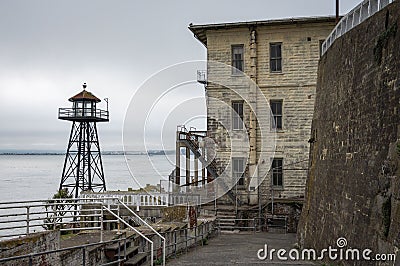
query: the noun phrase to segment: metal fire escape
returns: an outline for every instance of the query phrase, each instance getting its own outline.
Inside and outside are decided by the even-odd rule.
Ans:
[[[187,149],[186,156],[190,156],[188,149],[192,152],[196,160],[198,160],[202,163],[202,167],[206,169],[208,174],[206,176],[202,176],[201,181],[195,179],[193,183],[190,179],[190,170],[186,169],[186,184],[181,186],[187,186],[192,185],[197,186],[202,181],[204,185],[206,179],[208,183],[215,181],[219,176],[218,169],[214,160],[208,159],[205,147],[203,148],[199,146],[200,139],[204,138],[206,137],[203,131],[187,131],[185,127],[178,127],[177,136],[177,160],[180,155],[180,147],[184,147]],[[221,186],[224,191],[227,191],[227,195],[234,204],[237,200],[239,205],[240,203],[236,196],[223,180],[218,180],[218,185]],[[176,168],[175,174],[176,178],[176,182],[179,186],[180,182],[180,162],[178,162]],[[206,171],[202,171],[203,173]]]

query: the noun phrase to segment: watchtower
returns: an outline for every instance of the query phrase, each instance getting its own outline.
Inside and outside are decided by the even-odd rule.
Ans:
[[[76,199],[81,191],[93,191],[98,192],[105,191],[106,187],[103,168],[100,148],[97,130],[97,122],[109,122],[108,99],[105,99],[107,106],[107,110],[101,110],[96,108],[97,103],[102,101],[87,90],[84,82],[82,91],[69,99],[72,104],[72,108],[60,108],[58,118],[62,120],[67,120],[73,122],[71,130],[62,173],[59,189],[68,189],[68,193]]]

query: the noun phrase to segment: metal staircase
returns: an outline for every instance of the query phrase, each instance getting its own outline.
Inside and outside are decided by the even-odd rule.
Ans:
[[[196,139],[196,135],[189,131],[190,132],[181,131],[179,133],[179,137],[178,141],[182,143],[191,150],[197,160],[198,158],[202,164],[205,165],[207,170],[210,175],[210,179],[213,180],[217,179],[219,175],[215,161],[208,161],[204,153],[203,155]],[[217,184],[221,185],[223,190],[227,192],[227,196],[231,199],[234,204],[237,200],[237,205],[241,205],[242,203],[236,196],[231,189],[230,190],[223,180],[219,180]]]

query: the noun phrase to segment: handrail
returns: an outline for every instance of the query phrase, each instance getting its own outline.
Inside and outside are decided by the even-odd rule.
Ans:
[[[164,237],[151,226],[138,215],[134,212],[124,203],[118,199],[119,203],[123,206],[132,214],[138,219],[146,226],[149,228],[157,235],[162,239],[163,249],[163,266],[165,266],[166,246],[165,248],[165,245],[166,241],[165,237]]]
[[[68,199],[40,200],[12,202],[0,202],[0,209],[8,212],[12,217],[16,217],[16,219],[7,221],[7,224],[17,223],[17,226],[8,226],[0,228],[0,231],[5,230],[10,230],[20,228],[26,228],[26,233],[10,234],[1,237],[9,237],[21,235],[30,235],[30,228],[49,225],[55,227],[59,225],[76,224],[87,224],[79,227],[61,228],[60,231],[77,230],[100,230],[100,242],[91,245],[103,243],[103,232],[104,228],[103,224],[107,222],[121,222],[131,229],[141,237],[150,243],[151,247],[151,263],[153,266],[154,254],[154,242],[147,237],[124,220],[119,216],[119,206],[123,206],[146,226],[159,236],[162,240],[163,248],[163,265],[165,265],[165,260],[166,252],[165,247],[166,239],[139,216],[130,209],[121,199],[114,197],[93,198],[85,197],[84,198]],[[117,219],[111,219],[103,220],[104,214],[105,210]],[[90,217],[98,217],[93,221],[84,221],[74,218],[83,217]],[[35,210],[31,213],[32,209],[37,208],[45,208],[52,207],[51,211],[43,211]],[[72,207],[77,205],[89,206],[89,209],[77,209]],[[55,214],[52,216],[45,216],[43,217],[33,216],[33,213],[37,214]],[[65,209],[54,209],[54,206],[61,205],[66,205]],[[85,212],[89,210],[95,214],[83,215],[80,212]],[[40,224],[31,224],[32,221],[44,221]],[[19,209],[18,213],[10,213],[13,208],[17,210]],[[118,209],[111,208],[112,205],[117,205]],[[0,220],[0,224],[5,224],[5,220]],[[21,208],[26,209],[26,212],[20,212]],[[18,216],[25,216],[28,218],[22,219]],[[7,215],[2,215],[2,218],[7,218]],[[91,225],[96,222],[99,226]],[[117,215],[114,211],[118,211]],[[59,212],[63,212],[62,216]],[[28,258],[30,255],[26,255]],[[16,204],[13,206],[9,205]]]
[[[381,10],[389,4],[397,0],[364,0],[358,5],[354,8],[340,20],[334,29],[322,44],[322,48],[321,55],[325,54],[326,52],[335,41],[337,39],[377,12]]]
[[[101,207],[106,210],[121,222],[123,223],[139,235],[151,244],[151,265],[153,265],[153,257],[154,253],[153,248],[154,250],[154,245],[153,241],[152,241],[143,234],[128,223],[113,212],[108,208],[104,206]]]
[[[126,191],[124,192],[89,192],[81,193],[81,199],[91,198],[95,198],[98,200],[102,200],[104,196],[104,198],[109,198],[110,200],[114,200],[118,199],[126,205],[146,207],[147,206],[168,206],[172,205],[186,203],[180,199],[182,199],[194,201],[198,203],[200,202],[200,195],[191,193],[190,194],[186,193],[164,192],[162,193],[157,192],[153,193],[139,193]]]
[[[258,230],[262,230],[263,226],[261,222],[262,221],[266,219],[263,217],[256,217],[254,218],[217,218],[217,220],[218,230],[221,231],[221,229],[225,228],[236,229],[250,229],[256,232],[258,228]],[[238,222],[253,222],[253,225],[251,226],[240,226],[236,225],[237,223]],[[221,222],[234,222],[234,225],[232,226],[227,226],[221,225]],[[256,221],[261,221],[257,223],[256,222]]]

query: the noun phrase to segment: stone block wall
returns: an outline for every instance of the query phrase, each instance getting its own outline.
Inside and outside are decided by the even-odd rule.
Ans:
[[[284,182],[283,189],[274,191],[275,195],[285,198],[304,196],[305,184],[307,174],[309,143],[312,117],[314,108],[315,93],[320,46],[321,41],[326,38],[334,26],[334,21],[328,22],[299,23],[276,25],[268,25],[217,29],[207,30],[207,54],[209,62],[214,61],[231,65],[231,45],[244,44],[244,71],[259,86],[262,96],[257,94],[251,84],[231,75],[229,68],[223,69],[209,63],[208,74],[210,82],[207,86],[208,135],[216,142],[216,161],[221,171],[232,172],[230,162],[232,157],[245,157],[249,152],[249,147],[232,152],[230,142],[234,140],[235,136],[228,136],[227,131],[231,129],[232,111],[229,109],[232,101],[243,100],[243,95],[250,100],[244,105],[244,123],[248,130],[256,128],[256,147],[250,147],[257,151],[255,160],[249,159],[250,164],[256,165],[254,161],[264,162],[258,165],[258,174],[247,168],[246,177],[253,175],[264,179],[261,189],[262,201],[267,201],[271,196],[270,188],[269,167],[273,156],[284,159]],[[251,125],[252,113],[250,106],[260,106],[271,100],[283,100],[283,129],[276,133],[276,147],[269,147],[266,155],[260,154],[262,137],[260,133],[260,124]],[[282,42],[282,73],[271,73],[269,67],[269,44],[275,42]],[[257,118],[266,121],[267,128],[262,129],[270,132],[270,113],[257,110]],[[249,192],[250,181],[246,181],[246,187],[240,189],[254,194],[258,192]],[[240,95],[227,88],[234,88]],[[242,202],[248,202],[244,196]],[[252,135],[249,131],[249,140]],[[248,201],[254,203],[258,201]]]
[[[400,2],[396,1],[335,41],[320,61],[315,109],[312,126],[312,133],[315,140],[310,149],[310,170],[307,181],[306,198],[299,227],[298,239],[302,247],[313,248],[319,250],[336,245],[336,240],[340,237],[345,237],[350,247],[362,249],[369,248],[375,253],[389,253],[396,252],[400,246],[400,120],[399,112],[400,94],[400,30]],[[394,265],[389,262],[341,261],[346,265]]]

